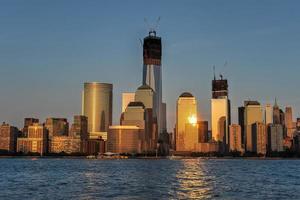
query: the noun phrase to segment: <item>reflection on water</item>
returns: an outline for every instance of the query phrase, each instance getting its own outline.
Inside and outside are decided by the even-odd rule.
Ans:
[[[198,198],[202,197],[211,198],[213,197],[213,188],[211,180],[213,180],[213,176],[210,176],[207,172],[206,166],[204,162],[200,160],[192,159],[188,159],[183,161],[182,164],[182,168],[179,169],[176,176],[180,186],[177,190],[177,195],[180,199],[185,198]]]
[[[300,174],[299,172],[300,160],[224,160],[220,159],[212,160],[191,159],[177,160],[91,160],[69,159],[39,159],[34,161],[27,159],[0,159],[0,199],[122,199],[242,199],[300,199]]]

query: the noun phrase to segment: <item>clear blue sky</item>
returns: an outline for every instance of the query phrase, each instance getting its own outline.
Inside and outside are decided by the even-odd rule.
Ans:
[[[138,40],[147,35],[148,29],[144,22],[145,17],[152,23],[161,15],[161,21],[157,31],[163,40],[163,97],[167,104],[169,129],[174,128],[176,99],[183,91],[191,91],[199,100],[199,111],[204,119],[210,120],[210,105],[212,70],[212,65],[216,65],[217,72],[221,71],[229,81],[232,108],[233,122],[237,120],[237,108],[246,99],[258,100],[264,104],[268,102],[272,103],[276,95],[281,106],[290,105],[294,107],[294,117],[300,116],[300,94],[299,90],[300,78],[300,1],[269,0],[227,1],[171,0],[101,1],[91,0],[87,1],[61,0],[42,1],[38,0],[1,0],[0,5],[0,120],[14,124],[21,128],[24,117],[37,117],[44,121],[46,117],[70,117],[81,112],[81,92],[84,81],[110,82],[114,84],[114,123],[118,123],[121,106],[121,92],[134,91],[142,82],[142,49]],[[222,68],[226,60],[228,65]]]

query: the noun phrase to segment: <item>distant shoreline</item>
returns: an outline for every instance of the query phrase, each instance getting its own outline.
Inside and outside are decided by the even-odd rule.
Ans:
[[[96,159],[90,159],[85,156],[0,156],[0,159],[8,159],[6,158],[13,159],[21,159],[19,158],[31,160],[32,159],[72,159],[93,160],[180,160],[189,159],[210,160],[300,160],[300,158],[298,157],[232,157],[228,156],[220,157],[193,157],[189,156],[161,157],[129,157],[126,159],[105,158],[100,159],[94,158]]]

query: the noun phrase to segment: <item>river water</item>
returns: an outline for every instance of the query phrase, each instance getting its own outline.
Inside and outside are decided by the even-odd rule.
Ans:
[[[34,160],[18,158],[11,159],[0,159],[0,199],[112,199],[230,199],[300,199],[300,160],[258,160],[236,159],[211,159],[207,160],[197,159],[169,160],[165,159],[157,160],[132,159],[126,160],[96,160],[74,159],[40,159]]]

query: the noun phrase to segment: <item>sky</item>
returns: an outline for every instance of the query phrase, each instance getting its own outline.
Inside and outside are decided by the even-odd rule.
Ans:
[[[300,94],[299,89],[300,77],[300,1],[264,0],[230,0],[226,1],[214,0],[201,1],[197,0],[151,0],[118,0],[90,0],[86,1],[68,0],[0,0],[0,120],[22,128],[24,117],[36,117],[43,121],[48,117],[66,117],[72,123],[72,116],[81,113],[81,93],[84,82],[93,81],[113,83],[113,112],[114,124],[118,124],[121,110],[121,92],[133,92],[142,84],[142,48],[139,40],[148,35],[149,26],[144,22],[145,17],[150,24],[154,25],[157,18],[161,17],[156,33],[162,38],[163,48],[162,68],[163,78],[163,99],[167,104],[168,129],[172,130],[175,122],[176,102],[180,94],[187,91],[192,93],[197,99],[201,119],[210,121],[211,81],[213,77],[212,65],[216,65],[216,75],[222,73],[229,82],[229,97],[232,103],[232,122],[237,124],[237,107],[241,106],[244,100],[257,100],[263,104],[273,103],[276,96],[281,107],[292,106],[295,118],[300,115]]]

